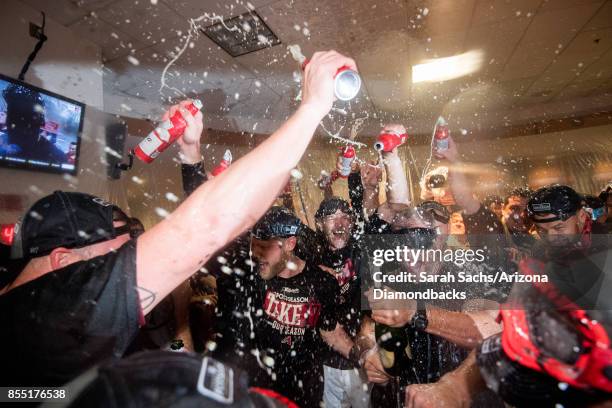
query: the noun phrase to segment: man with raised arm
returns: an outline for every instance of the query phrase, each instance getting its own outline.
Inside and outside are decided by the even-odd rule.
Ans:
[[[281,127],[259,146],[220,175],[198,187],[174,212],[135,240],[129,238],[130,219],[116,207],[96,197],[80,193],[57,192],[36,202],[21,221],[13,249],[13,257],[24,259],[24,268],[14,281],[0,290],[0,364],[3,368],[0,381],[4,385],[60,385],[104,359],[120,357],[138,330],[139,322],[161,300],[201,267],[212,254],[248,228],[265,212],[288,180],[290,170],[296,166],[321,120],[331,108],[334,98],[333,76],[342,65],[356,70],[354,61],[333,51],[315,53],[305,70],[300,107]],[[203,127],[200,112],[194,117],[180,106],[187,125],[186,131],[199,135]]]

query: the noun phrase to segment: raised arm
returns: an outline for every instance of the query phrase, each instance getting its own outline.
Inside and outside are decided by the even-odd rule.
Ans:
[[[195,118],[198,125],[187,129],[184,134],[176,141],[180,148],[179,157],[181,164],[181,174],[184,193],[186,197],[193,193],[198,187],[208,180],[204,167],[201,152],[201,141],[202,129],[199,125],[202,121],[202,113],[198,112]],[[164,120],[174,115],[175,111],[188,105],[190,101],[183,101],[178,105],[172,106],[162,119]]]
[[[324,53],[315,53],[304,72],[302,102],[299,108],[281,127],[255,149],[234,163],[225,172],[200,186],[171,214],[139,238],[137,249],[137,280],[140,291],[155,299],[142,306],[145,314],[161,299],[201,267],[212,254],[248,228],[265,212],[288,180],[290,170],[296,166],[309,143],[319,122],[331,108],[334,96],[333,78],[338,69],[345,65],[356,70],[354,61],[331,50]],[[185,114],[189,127],[197,126],[196,119]]]
[[[405,170],[398,154],[398,148],[397,146],[390,151],[382,153],[383,163],[385,167],[387,176],[387,203],[410,205],[410,192]],[[399,124],[386,124],[380,134],[389,133],[406,134],[406,130],[404,126]]]
[[[374,213],[379,206],[379,184],[382,178],[382,170],[379,164],[373,163],[365,163],[359,167],[359,174],[353,175],[352,173],[349,179],[349,193],[351,194],[354,188],[356,193],[354,199],[351,195],[352,204],[355,209],[356,207],[356,203],[360,201],[361,214],[367,219]],[[351,176],[353,179],[354,187],[351,187]]]
[[[475,199],[465,174],[465,169],[460,159],[457,146],[451,136],[448,137],[449,145],[448,149],[441,151],[435,151],[435,157],[442,159],[446,159],[449,163],[449,181],[450,187],[456,202],[464,211],[466,215],[471,215],[476,213],[479,209],[481,205],[479,201]]]
[[[410,205],[410,195],[408,183],[405,171],[403,165],[396,148],[391,152],[383,153],[383,161],[385,166],[387,177],[387,198],[389,203]]]

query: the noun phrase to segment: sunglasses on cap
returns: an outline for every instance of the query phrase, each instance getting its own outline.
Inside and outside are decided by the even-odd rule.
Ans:
[[[437,221],[444,224],[448,224],[450,219],[450,215],[446,207],[439,203],[434,201],[426,201],[418,205],[416,209],[418,213],[422,218],[427,216],[431,217]]]
[[[130,238],[134,239],[138,237],[143,234],[145,230],[143,225],[138,219],[131,217],[127,216],[123,211],[118,208],[113,208],[113,222],[124,222],[125,224],[121,226],[115,228],[115,232],[116,236],[120,236],[125,234],[129,234]]]

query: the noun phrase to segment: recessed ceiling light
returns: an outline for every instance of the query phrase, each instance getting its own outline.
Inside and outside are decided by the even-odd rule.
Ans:
[[[468,75],[479,70],[482,65],[484,55],[481,50],[473,50],[465,53],[449,57],[427,60],[420,64],[412,66],[412,83],[427,82],[439,82],[453,79]]]

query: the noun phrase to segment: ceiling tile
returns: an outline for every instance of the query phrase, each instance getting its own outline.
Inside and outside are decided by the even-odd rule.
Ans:
[[[396,46],[402,45],[401,49],[406,50],[405,44],[396,41],[396,37],[401,38],[402,41],[416,41],[416,39],[410,37],[410,30],[406,28],[407,16],[405,12],[402,12],[376,18],[367,22],[355,24],[350,24],[346,26],[344,35],[348,38],[351,55],[360,53],[373,48],[378,48],[382,45],[390,42]],[[376,32],[376,36],[371,34]]]
[[[573,83],[569,85],[562,90],[556,95],[555,99],[558,100],[565,99],[569,99],[577,97],[582,97],[594,94],[599,92],[606,81],[604,78],[599,80],[593,80],[585,81],[578,83]]]
[[[466,32],[470,24],[471,19],[476,0],[430,0],[408,10],[409,28],[413,28],[410,24],[422,24],[422,28],[415,28],[416,35],[422,38],[438,36],[447,36],[452,33],[456,35]]]
[[[447,57],[462,53],[463,49],[463,37],[452,35],[447,35],[445,36],[441,36],[431,37],[425,40],[411,42],[409,45],[410,60],[413,65],[421,63],[427,60]]]
[[[249,11],[251,8],[249,4],[257,11],[261,7],[274,2],[278,0],[239,0],[231,1],[209,0],[163,0],[164,3],[181,15],[186,18],[196,18],[205,14],[220,16],[224,19],[231,18]],[[209,24],[214,23],[211,20]]]
[[[20,0],[24,3],[29,5],[33,8],[40,11],[44,11],[46,15],[63,25],[70,25],[93,11],[98,10],[103,7],[106,7],[119,0],[87,0],[78,2],[71,0],[57,0],[53,1],[45,0]]]
[[[512,80],[501,82],[497,86],[514,99],[522,96],[526,94],[531,86],[536,80],[536,77],[529,77],[525,78],[520,78]]]
[[[152,50],[145,49],[137,51],[129,57],[120,57],[106,64],[104,70],[104,87],[105,91],[116,89],[124,91],[146,83],[157,83],[159,85],[164,63],[162,56],[155,54]]]
[[[612,26],[611,28],[586,31],[579,33],[566,48],[562,50],[560,57],[564,57],[583,58],[593,57],[597,58],[605,53],[609,49],[612,47]],[[588,61],[582,61],[586,63]]]
[[[144,44],[127,34],[113,27],[104,21],[94,16],[86,16],[70,26],[70,29],[79,35],[90,40],[98,45],[102,48],[102,53],[105,60],[111,60],[128,54],[132,51],[138,49],[143,48]]]
[[[598,9],[602,1],[559,0],[556,4],[548,3],[536,11],[542,0],[350,0],[339,2],[324,2],[317,0],[251,0],[252,6],[282,41],[280,45],[233,59],[203,35],[193,40],[193,45],[167,70],[166,83],[193,97],[200,97],[204,102],[208,126],[228,130],[255,132],[273,131],[295,108],[299,88],[299,68],[288,52],[287,45],[297,43],[308,57],[315,51],[333,48],[353,57],[357,62],[363,81],[362,93],[344,108],[353,116],[369,115],[368,123],[376,129],[382,121],[393,120],[430,125],[436,114],[450,114],[466,120],[464,126],[478,126],[520,108],[530,120],[548,110],[550,100],[598,96],[597,86],[603,87],[611,81],[612,51],[605,53],[610,35],[605,29],[607,6]],[[86,19],[75,24],[75,31],[102,45],[110,53],[117,47],[116,59],[108,63],[105,78],[105,104],[130,116],[148,115],[155,120],[174,92],[170,89],[159,90],[163,68],[186,41],[175,31],[188,29],[188,19],[208,12],[227,18],[248,11],[248,4],[242,0],[159,0],[155,10],[164,10],[161,16],[151,16],[149,0],[123,0],[98,15],[123,39],[121,32],[148,47],[134,53],[137,63],[127,57],[115,38],[104,34],[106,27]],[[473,75],[441,83],[411,84],[411,66],[423,60],[459,54],[473,49],[484,49],[486,66]],[[343,120],[339,112],[325,124],[335,130]],[[218,16],[204,19],[204,25],[218,21]],[[147,39],[143,31],[157,29]],[[128,18],[132,24],[119,24]],[[598,36],[601,47],[594,44]]]
[[[303,52],[307,57],[316,51],[334,48],[341,52],[348,48],[348,42],[345,37],[345,31],[342,26],[345,21],[338,9],[339,5],[333,2],[319,2],[312,0],[296,2],[288,0],[282,0],[262,8],[258,12],[264,20],[285,46],[289,44],[297,44],[301,46]]]
[[[464,50],[482,50],[484,53],[484,65],[481,72],[486,75],[493,75],[501,71],[506,63],[509,59],[529,24],[529,19],[525,18],[511,18],[492,24],[485,24],[471,27],[464,44]]]
[[[530,95],[545,95],[543,94],[553,95],[562,89],[578,75],[583,68],[571,60],[557,60],[551,64],[548,68],[530,88],[527,94]]]
[[[599,60],[588,66],[586,68],[574,81],[577,82],[596,80],[604,79],[612,77],[612,48],[608,52],[601,56]]]
[[[598,11],[596,15],[591,19],[585,27],[584,30],[598,29],[612,27],[612,1],[608,0]]]
[[[558,57],[554,59],[547,69],[529,91],[530,94],[542,94],[544,93],[555,94],[562,89],[569,83],[577,79],[586,68],[600,58],[606,50],[610,49],[612,45],[612,29],[606,29],[584,32],[578,35]],[[597,38],[599,41],[592,41]]]
[[[502,74],[502,80],[532,76],[541,74],[558,54],[567,46],[572,39],[596,11],[599,3],[590,3],[586,5],[558,10],[537,13],[511,58],[508,62]]]
[[[189,25],[188,21],[166,6],[164,3],[160,2],[154,5],[149,1],[142,0],[138,1],[128,0],[122,0],[118,3],[115,3],[111,6],[99,11],[98,16],[112,26],[131,35],[147,45],[151,45],[158,42],[163,38],[169,38],[177,36],[178,32],[185,32],[189,29]]]
[[[560,10],[575,7],[583,6],[588,7],[595,3],[600,5],[604,2],[601,0],[543,0],[541,6],[541,11]]]
[[[403,0],[353,0],[344,2],[341,12],[344,19],[344,26],[357,25],[361,25],[376,20],[381,20],[387,17],[399,14],[407,16],[408,10],[415,10],[409,8],[408,4]],[[378,28],[387,28],[387,24],[383,21],[379,21]],[[402,21],[402,25],[394,28],[404,28],[408,20]]]
[[[510,20],[517,22],[523,19],[528,19],[532,18],[542,0],[477,0],[477,2],[472,21],[473,26],[484,24],[489,24],[506,20]]]

